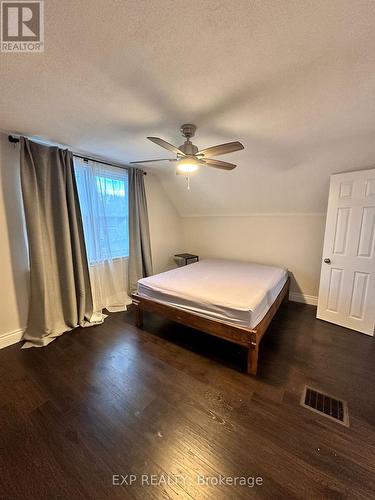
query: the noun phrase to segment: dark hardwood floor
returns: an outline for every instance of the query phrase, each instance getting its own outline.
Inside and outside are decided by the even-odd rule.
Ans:
[[[143,331],[133,327],[132,312],[112,314],[103,325],[86,329],[78,329],[61,337],[46,348],[22,350],[16,345],[0,351],[0,497],[8,499],[44,499],[191,498],[195,499],[278,498],[375,498],[375,344],[373,339],[315,319],[314,307],[291,303],[280,309],[263,341],[260,356],[259,375],[256,379],[245,374],[246,352],[237,346],[146,314]],[[350,429],[300,407],[299,401],[305,383],[349,401]],[[264,484],[253,487],[227,484],[215,486],[214,482],[220,477],[261,477]],[[127,474],[138,475],[132,485],[113,485],[113,481],[121,483]],[[205,477],[210,484],[198,484],[197,475]],[[161,483],[156,486],[142,485],[142,481]]]

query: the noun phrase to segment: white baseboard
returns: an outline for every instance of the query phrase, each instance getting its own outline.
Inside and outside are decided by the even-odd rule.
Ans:
[[[294,292],[290,292],[289,295],[289,300],[306,304],[317,306],[318,302],[318,298],[317,296],[307,295],[300,293]]]
[[[20,329],[12,332],[4,333],[5,334],[0,334],[0,349],[4,348],[21,341],[23,333],[24,333],[24,329]]]

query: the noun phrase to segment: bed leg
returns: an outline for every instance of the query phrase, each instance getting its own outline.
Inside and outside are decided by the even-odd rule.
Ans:
[[[138,306],[136,306],[135,309],[135,324],[137,328],[142,328],[143,326],[143,310]]]
[[[255,342],[249,346],[248,352],[247,373],[255,376],[257,374],[258,356],[258,346]]]
[[[286,288],[285,294],[282,301],[283,305],[287,305],[289,302],[290,285],[290,279],[289,277],[288,283],[287,290]]]

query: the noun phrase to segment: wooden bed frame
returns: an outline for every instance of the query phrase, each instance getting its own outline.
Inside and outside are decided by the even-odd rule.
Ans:
[[[132,296],[132,302],[135,307],[135,318],[137,328],[142,328],[143,324],[143,310],[158,314],[178,323],[182,324],[240,345],[248,348],[247,374],[256,375],[257,371],[259,348],[260,342],[272,319],[283,302],[288,300],[290,280],[289,276],[287,280],[279,294],[262,320],[252,329],[233,325],[215,320],[206,318],[190,312],[171,306],[160,303],[151,299],[142,297],[135,292]]]

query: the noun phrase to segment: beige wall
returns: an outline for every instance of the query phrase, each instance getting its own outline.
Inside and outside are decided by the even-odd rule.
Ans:
[[[19,174],[19,154],[18,149],[11,145],[4,134],[0,134],[0,260],[1,294],[0,335],[0,348],[19,340],[23,329],[26,325],[28,301],[28,261],[23,221]]]
[[[231,258],[285,266],[292,272],[292,291],[310,296],[318,296],[321,255],[324,235],[325,215],[258,215],[256,216],[215,216],[185,217],[181,219],[182,223],[184,247],[186,251],[199,254],[202,258],[211,257]]]
[[[175,266],[173,258],[174,254],[179,253],[183,251],[181,224],[181,219],[178,214],[155,175],[148,174],[145,181],[147,198],[151,238],[152,253],[154,273],[162,272]]]

